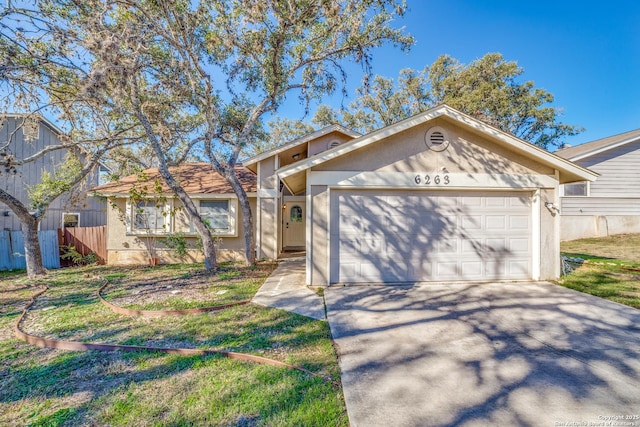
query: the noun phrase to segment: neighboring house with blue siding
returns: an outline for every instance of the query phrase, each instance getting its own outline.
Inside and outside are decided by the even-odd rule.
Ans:
[[[54,124],[39,116],[37,120],[28,121],[23,125],[26,116],[18,114],[4,114],[0,131],[0,156],[3,152],[14,156],[18,160],[29,158],[47,147],[59,145],[61,132]],[[98,198],[90,197],[83,193],[72,197],[65,193],[50,205],[40,224],[40,230],[53,230],[73,226],[97,226],[106,224],[106,203]],[[33,161],[17,167],[16,173],[8,173],[4,170],[0,171],[0,188],[15,197],[27,206],[29,201],[28,188],[41,182],[43,171],[51,173],[64,161],[66,151],[61,149],[52,151]],[[21,230],[21,222],[7,206],[0,202],[0,230]],[[86,177],[85,191],[99,185],[103,167],[99,166]]]
[[[561,240],[571,240],[581,238],[606,236],[615,234],[640,232],[640,129],[628,132],[557,151],[555,154],[600,174],[595,182],[580,182],[561,186]]]

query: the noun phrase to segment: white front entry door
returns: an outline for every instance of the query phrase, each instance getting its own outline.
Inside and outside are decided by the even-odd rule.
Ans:
[[[283,219],[282,223],[283,231],[283,239],[284,247],[305,247],[306,243],[305,232],[306,234],[306,210],[305,203],[306,201],[304,197],[285,197],[284,200]]]

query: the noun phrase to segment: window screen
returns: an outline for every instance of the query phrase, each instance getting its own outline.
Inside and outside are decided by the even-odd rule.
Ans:
[[[214,230],[229,230],[230,226],[229,213],[229,200],[217,200],[215,201],[200,201],[200,213],[203,220],[208,223],[209,227]]]
[[[160,230],[164,228],[164,218],[162,206],[157,206],[156,202],[152,201],[142,201],[137,203],[135,210],[135,217],[134,226],[136,229],[153,230]]]

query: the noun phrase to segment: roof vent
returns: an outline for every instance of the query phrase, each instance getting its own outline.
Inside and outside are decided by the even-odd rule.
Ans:
[[[340,141],[336,140],[332,140],[334,141],[329,142],[328,147],[328,149],[331,149],[337,147],[339,144],[340,146]]]
[[[428,148],[434,151],[438,152],[443,151],[447,149],[449,145],[449,140],[447,134],[445,130],[439,127],[433,127],[428,130],[425,136],[425,142]]]

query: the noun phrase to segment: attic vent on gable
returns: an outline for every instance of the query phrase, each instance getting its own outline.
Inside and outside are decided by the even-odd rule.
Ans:
[[[432,145],[441,145],[445,143],[445,137],[443,133],[438,131],[432,133],[430,137],[430,141]]]
[[[449,145],[449,139],[446,131],[442,128],[436,126],[429,129],[425,136],[425,142],[428,148],[434,151],[438,152],[443,151],[447,149]]]
[[[332,140],[334,141],[329,142],[328,147],[328,149],[331,149],[340,145],[340,141],[336,140]]]

